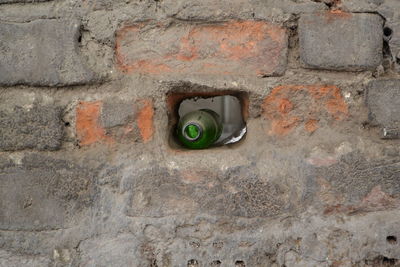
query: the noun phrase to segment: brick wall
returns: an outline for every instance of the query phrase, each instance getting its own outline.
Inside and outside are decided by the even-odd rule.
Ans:
[[[0,266],[30,267],[53,266],[248,266],[341,266],[400,266],[400,2],[393,0],[137,0],[0,0]],[[178,148],[170,138],[176,106],[185,96],[230,94],[240,97],[248,132],[243,140],[233,145],[194,151]]]

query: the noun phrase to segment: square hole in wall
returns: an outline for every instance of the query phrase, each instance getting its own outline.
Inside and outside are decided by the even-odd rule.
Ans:
[[[245,136],[247,130],[246,125],[246,121],[248,114],[248,96],[247,92],[226,90],[228,91],[206,92],[202,91],[196,92],[170,92],[167,96],[167,100],[169,116],[169,145],[175,149],[203,149],[234,144],[242,140]]]

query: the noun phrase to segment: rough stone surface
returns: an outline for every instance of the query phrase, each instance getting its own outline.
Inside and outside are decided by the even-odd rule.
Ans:
[[[396,198],[400,193],[400,188],[397,186],[400,179],[400,162],[398,158],[379,161],[367,162],[363,157],[356,153],[351,153],[340,158],[337,162],[328,167],[321,167],[316,170],[316,176],[321,178],[320,183],[325,185],[325,189],[324,194],[331,194],[335,196],[335,199],[331,199],[325,202],[326,206],[325,212],[329,213],[334,212],[356,213],[397,208],[400,203]],[[352,190],[356,187],[357,191]]]
[[[270,125],[268,133],[272,135],[283,136],[288,134],[300,125],[307,132],[312,133],[318,129],[321,124],[327,124],[345,119],[348,114],[348,107],[344,100],[338,87],[326,85],[324,86],[319,85],[301,86],[281,86],[273,89],[271,93],[265,98],[263,105],[264,114]],[[295,102],[300,103],[295,106]]]
[[[80,246],[80,250],[82,251],[82,258],[81,263],[83,266],[98,267],[106,267],[111,265],[120,266],[142,266],[146,266],[146,261],[144,258],[142,263],[139,263],[138,260],[143,249],[139,247],[139,243],[133,235],[127,234],[122,234],[114,237],[102,238],[83,242]],[[148,262],[149,266],[150,266],[156,262]]]
[[[5,150],[9,151],[27,149],[50,150],[56,150],[60,148],[63,135],[63,124],[61,120],[61,108],[49,106],[41,106],[35,105],[32,107],[28,107],[14,106],[12,109],[4,108],[4,103],[3,106],[0,110],[0,150]]]
[[[153,124],[154,108],[151,100],[145,99],[130,103],[123,101],[113,100],[85,102],[80,102],[76,110],[76,135],[79,141],[80,145],[90,145],[98,142],[112,144],[121,141],[142,141],[146,143],[151,140],[154,132]]]
[[[352,71],[374,69],[382,62],[382,29],[383,21],[378,15],[370,14],[359,14],[339,12],[324,12],[326,13],[308,14],[302,15],[299,21],[300,54],[302,62],[309,68],[336,70],[345,70]]]
[[[383,133],[383,137],[392,137],[394,138],[398,136],[400,132],[400,80],[377,80],[371,82],[368,87],[367,97],[366,101],[369,109],[369,118],[372,124],[381,126]]]
[[[246,0],[239,0],[235,1],[225,0],[216,1],[210,0],[205,0],[194,2],[168,0],[164,0],[158,4],[167,15],[181,20],[222,21],[231,20],[236,18],[245,19],[261,19],[269,21],[279,20],[280,21],[285,19],[288,15],[314,12],[328,9],[326,5],[322,3],[317,3],[313,1],[272,0],[254,0],[250,1]]]
[[[15,255],[12,253],[2,250],[0,250],[0,266],[3,267],[39,267],[50,266],[51,262],[51,260],[43,256],[21,256]]]
[[[75,20],[36,20],[28,23],[8,23],[2,22],[0,25],[0,34],[2,37],[0,43],[0,85],[12,85],[21,84],[47,86],[56,86],[82,84],[90,82],[94,80],[95,76],[84,64],[82,58],[79,54],[78,49],[78,41],[80,24]]]
[[[160,24],[156,25],[137,24],[124,27],[118,31],[116,42],[116,55],[118,68],[125,73],[143,73],[156,75],[165,74],[184,74],[197,73],[215,75],[227,75],[273,76],[283,74],[285,70],[287,49],[287,38],[285,30],[279,26],[269,23],[258,21],[233,21],[224,23],[204,25],[183,24],[174,26]]]
[[[348,0],[344,1],[341,1],[339,4],[340,8],[345,11],[350,12],[366,12],[364,13],[372,12],[376,11],[380,5],[381,5],[386,1],[384,0]]]
[[[0,267],[78,267],[82,266],[185,267],[215,266],[224,267],[372,267],[400,265],[400,152],[398,124],[400,76],[397,64],[399,0],[111,0],[21,1],[0,5],[0,71],[6,61],[6,72],[1,72],[0,101],[0,144],[8,147],[0,149]],[[242,117],[246,123],[246,135],[235,144],[200,150],[185,150],[174,137],[180,102],[189,97],[211,97],[226,94],[237,97],[242,107]],[[305,56],[321,65],[304,67],[302,62],[304,41],[312,46]],[[96,83],[82,62],[105,78]],[[78,21],[79,30],[69,25],[68,21]],[[4,35],[6,28],[14,34]]]
[[[131,198],[127,212],[128,216],[140,216],[159,217],[191,213],[196,210],[200,212],[215,215],[250,217],[267,217],[281,213],[287,208],[286,204],[289,202],[287,189],[274,183],[268,182],[264,182],[254,170],[249,166],[243,166],[227,170],[225,174],[216,174],[212,172],[198,171],[192,169],[186,170],[181,173],[175,173],[169,174],[168,170],[157,168],[153,168],[149,170],[143,171],[135,178],[133,184],[124,185],[131,189]],[[207,198],[203,197],[207,194]]]
[[[125,101],[117,101],[119,100],[114,101],[106,101],[102,106],[100,122],[102,126],[106,128],[110,128],[118,126],[122,126],[128,123],[135,115],[135,108],[133,103],[129,103]]]
[[[384,31],[385,42],[389,45],[390,51],[387,51],[389,57],[391,57],[398,73],[400,69],[400,4],[398,1],[386,0],[377,8],[377,12],[381,15],[386,19]]]
[[[14,166],[6,166],[1,169],[0,176],[2,183],[0,188],[1,192],[0,197],[0,230],[43,230],[60,229],[69,227],[74,217],[87,208],[94,198],[94,187],[93,174],[87,169],[81,167],[68,161],[55,159],[41,156],[37,154],[30,154],[20,157],[14,157]]]
[[[0,0],[0,4],[13,3],[31,3],[40,2],[53,1],[51,0]]]

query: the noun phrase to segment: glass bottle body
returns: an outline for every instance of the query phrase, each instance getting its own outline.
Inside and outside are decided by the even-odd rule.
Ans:
[[[218,140],[222,133],[223,125],[220,116],[215,112],[211,110],[207,109],[201,109],[196,111],[190,112],[183,116],[179,121],[177,129],[177,135],[182,144],[187,147],[193,149],[202,149],[206,148],[210,146]]]

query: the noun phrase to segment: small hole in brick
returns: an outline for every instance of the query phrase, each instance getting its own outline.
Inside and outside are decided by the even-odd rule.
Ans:
[[[74,145],[79,149],[81,148],[80,143],[79,145],[79,141],[76,141]]]
[[[217,241],[213,242],[212,246],[217,249],[222,249],[224,245],[225,244],[221,241]]]
[[[219,260],[217,260],[213,261],[210,265],[211,266],[219,266],[223,263]]]
[[[66,122],[63,124],[67,127],[71,126],[70,125],[70,122]]]
[[[388,243],[392,244],[396,244],[397,242],[397,237],[395,236],[387,236],[386,239]]]
[[[397,264],[398,262],[398,260],[393,258],[391,258],[383,257],[382,262],[383,265],[384,263],[384,266],[392,266]]]
[[[175,144],[181,147],[192,149],[203,149],[211,147],[221,146],[239,142],[245,135],[247,130],[245,120],[247,112],[247,94],[240,92],[228,92],[225,94],[217,93],[213,94],[201,93],[173,93],[168,96],[168,102],[170,113],[170,127],[172,132],[171,137]]]
[[[370,123],[368,121],[364,121],[363,123],[362,121],[362,128],[365,129],[370,129]]]
[[[246,266],[244,262],[245,261],[239,260],[238,259],[235,263],[235,266],[238,267],[245,267]]]
[[[187,266],[190,267],[195,267],[199,266],[199,264],[197,260],[193,259],[192,259],[188,261]]]
[[[384,27],[383,32],[386,37],[390,37],[391,36],[393,32],[391,28],[387,27]]]

